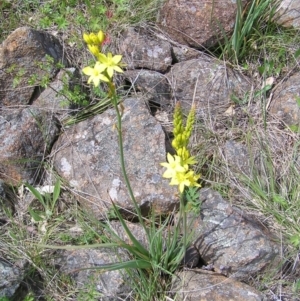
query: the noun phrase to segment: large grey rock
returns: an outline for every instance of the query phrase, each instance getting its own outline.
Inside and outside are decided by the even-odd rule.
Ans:
[[[11,297],[13,296],[20,285],[24,277],[25,273],[25,263],[24,261],[20,261],[17,263],[13,264],[3,259],[3,256],[0,261],[0,298],[3,297]]]
[[[243,98],[246,92],[251,89],[251,81],[246,77],[238,72],[227,67],[219,61],[203,54],[200,58],[182,62],[175,64],[166,75],[168,77],[173,93],[175,99],[180,101],[183,109],[189,110],[193,101],[196,106],[197,117],[214,122],[215,120],[219,120],[226,117],[224,113],[230,106],[232,102],[231,96]]]
[[[85,288],[93,288],[97,293],[97,300],[106,301],[113,301],[126,298],[130,293],[131,289],[128,285],[128,276],[124,270],[108,271],[99,268],[99,266],[111,263],[121,262],[127,260],[127,257],[125,253],[117,250],[105,249],[88,249],[87,245],[87,249],[77,250],[66,250],[59,252],[52,261],[52,264],[59,269],[60,273],[64,273],[70,275],[75,282],[76,289],[82,290]]]
[[[176,63],[189,60],[194,59],[201,57],[201,52],[193,48],[186,46],[182,45],[178,45],[174,46],[173,44],[172,49],[172,51],[174,63]]]
[[[148,249],[149,247],[149,243],[146,232],[142,225],[138,223],[134,223],[127,221],[125,221],[126,225],[135,238],[146,248]],[[118,221],[110,221],[109,223],[110,231],[105,230],[107,231],[106,232],[107,237],[111,237],[112,241],[115,241],[115,239],[112,235],[111,232],[112,231],[114,231],[118,236],[121,239],[128,245],[132,245],[132,242],[130,238],[127,234],[124,228],[120,222]]]
[[[279,3],[274,20],[279,24],[285,27],[289,27],[300,28],[300,1],[298,0],[282,0],[277,3]]]
[[[124,32],[120,42],[119,52],[123,55],[123,60],[127,65],[127,69],[138,69],[143,68],[160,72],[165,72],[170,66],[172,62],[171,45],[167,42],[159,39],[150,35],[150,33],[142,29],[136,28],[130,28],[125,32]]]
[[[75,68],[67,68],[63,70],[60,70],[53,80],[40,94],[37,98],[32,104],[33,107],[37,107],[52,113],[60,122],[64,119],[69,117],[76,107],[78,108],[84,99],[84,93],[82,93],[81,103],[78,98],[81,90],[74,91],[76,84],[77,88],[82,90],[79,85],[78,79],[79,77],[78,73]],[[77,104],[76,101],[75,96],[77,99]]]
[[[300,86],[299,88],[300,73],[296,73],[285,81],[280,83],[276,88],[273,95],[272,102],[270,108],[270,113],[275,115],[279,118],[286,124],[290,126],[300,126]]]
[[[112,206],[112,201],[122,208],[125,215],[132,215],[133,205],[127,190],[120,166],[117,132],[115,128],[116,120],[115,110],[111,109],[99,115],[68,128],[59,138],[53,150],[54,158],[54,164],[58,173],[71,184],[81,197],[82,204],[91,209],[98,218],[103,218]],[[159,164],[166,161],[165,142],[165,135],[160,124],[150,114],[144,102],[131,98],[123,102],[124,107],[122,133],[124,141],[124,152],[128,176],[136,199],[143,212],[147,213],[152,206],[157,213],[166,213],[172,211],[179,201],[176,195],[177,188],[169,185],[168,180],[162,178],[164,168]]]
[[[8,214],[13,216],[14,210],[15,210],[14,205],[17,200],[16,192],[15,194],[12,189],[6,183],[1,180],[0,181],[0,226],[6,223],[8,219]]]
[[[197,48],[210,47],[216,45],[218,41],[223,39],[225,33],[228,37],[234,29],[237,7],[236,1],[229,0],[215,1],[171,0],[167,0],[160,10],[159,17],[160,26],[177,42]],[[243,0],[242,3],[244,4],[250,1]]]
[[[252,220],[241,210],[232,206],[222,198],[220,194],[210,189],[205,188],[200,190],[200,200],[202,201],[201,210],[201,217],[195,219],[192,227],[195,232],[196,237],[194,245],[198,250],[202,259],[209,265],[212,265],[214,270],[236,280],[248,280],[250,275],[255,275],[267,267],[280,262],[279,255],[280,246],[273,242],[271,235],[266,232],[259,224]]]
[[[166,77],[160,73],[155,71],[143,70],[129,70],[124,72],[124,76],[130,81],[135,91],[141,91],[144,97],[146,97],[148,101],[150,101],[162,107],[164,107],[170,104],[171,96],[171,91],[170,86]]]
[[[17,29],[11,34],[7,38],[0,46],[0,104],[8,106],[15,105],[23,105],[29,103],[37,86],[46,78],[51,79],[59,69],[54,64],[64,61],[63,56],[63,48],[57,39],[47,33],[41,32],[26,27],[22,27]]]
[[[42,170],[43,160],[49,151],[59,132],[59,126],[57,121],[52,115],[45,111],[29,107],[24,109],[3,109],[0,115],[0,139],[2,142],[0,145],[0,179],[12,185],[17,185],[24,181],[31,183],[37,182],[40,178]]]
[[[219,274],[207,271],[199,270],[192,270],[188,271],[183,271],[178,273],[174,276],[171,290],[176,292],[176,301],[222,301],[226,300],[235,301],[261,301],[265,300],[263,295],[258,291],[248,285],[223,276]]]
[[[228,164],[228,166],[232,172],[246,175],[250,175],[251,167],[250,155],[246,146],[242,144],[239,142],[232,140],[227,140],[223,148],[225,157]]]

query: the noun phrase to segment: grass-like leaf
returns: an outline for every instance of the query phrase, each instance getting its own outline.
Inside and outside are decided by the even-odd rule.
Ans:
[[[31,185],[27,183],[25,185],[29,190],[36,198],[43,206],[46,210],[46,205],[43,195],[35,188]]]

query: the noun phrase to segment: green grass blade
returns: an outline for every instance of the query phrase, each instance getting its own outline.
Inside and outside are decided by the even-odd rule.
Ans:
[[[134,246],[138,251],[141,254],[147,258],[148,257],[149,259],[149,253],[147,249],[145,249],[143,245],[136,239],[127,226],[123,218],[115,204],[113,202],[113,206],[116,214],[123,228],[130,239]]]
[[[98,244],[80,245],[69,245],[67,246],[51,245],[37,244],[37,246],[42,247],[47,249],[51,249],[68,250],[75,250],[84,249],[103,248],[109,248],[120,247],[120,244],[118,243],[101,243],[103,244]]]
[[[57,180],[54,187],[53,196],[53,203],[55,204],[58,199],[60,195],[61,188],[61,184],[60,180]]]
[[[143,260],[132,260],[130,261],[122,262],[107,264],[95,267],[98,269],[104,269],[108,271],[110,271],[122,269],[151,269],[151,267],[152,267],[150,262]]]
[[[44,199],[44,198],[39,191],[38,191],[31,185],[27,183],[25,185],[29,190],[39,201],[44,207],[46,210],[46,205]]]

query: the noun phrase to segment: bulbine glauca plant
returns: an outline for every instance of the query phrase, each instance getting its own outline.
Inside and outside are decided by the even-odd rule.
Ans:
[[[142,221],[142,217],[139,212],[137,203],[134,197],[129,180],[126,173],[124,155],[123,149],[122,128],[122,124],[121,120],[123,108],[121,104],[119,109],[119,100],[113,80],[113,76],[115,71],[121,73],[123,72],[122,67],[127,66],[121,62],[122,58],[122,55],[114,55],[108,51],[107,55],[101,52],[102,50],[102,46],[105,40],[105,34],[100,30],[97,34],[93,33],[83,35],[83,39],[87,44],[89,51],[94,55],[96,59],[96,64],[92,67],[88,66],[88,67],[83,68],[82,72],[89,76],[88,83],[93,83],[95,87],[99,86],[101,81],[102,82],[106,83],[108,87],[108,95],[115,109],[117,116],[117,126],[116,126],[118,133],[120,153],[120,158],[122,171],[126,184],[131,200],[132,200],[140,220]]]
[[[151,212],[148,219],[143,216],[140,208],[135,198],[126,172],[123,148],[122,127],[122,115],[123,109],[113,81],[114,72],[123,72],[122,55],[104,54],[101,49],[105,38],[104,32],[100,31],[96,33],[84,34],[83,38],[90,52],[96,57],[95,65],[83,68],[82,72],[89,76],[88,82],[98,88],[101,82],[108,86],[108,97],[115,109],[117,118],[117,123],[115,127],[117,129],[120,154],[120,160],[123,177],[130,197],[134,206],[139,223],[143,228],[146,236],[147,247],[140,243],[131,232],[124,219],[112,200],[112,204],[115,214],[132,243],[128,244],[109,227],[109,221],[105,226],[111,235],[111,243],[97,244],[97,247],[110,248],[123,248],[129,252],[131,260],[104,265],[97,268],[109,270],[125,269],[132,280],[133,287],[142,300],[154,300],[154,296],[161,294],[166,286],[165,280],[158,281],[162,275],[171,276],[182,262],[187,247],[191,239],[192,234],[187,232],[185,207],[184,200],[185,188],[196,188],[200,186],[198,182],[200,175],[195,174],[191,167],[197,161],[189,154],[188,145],[195,120],[195,111],[194,106],[187,118],[186,126],[183,126],[183,118],[180,103],[176,105],[174,116],[174,137],[173,146],[176,152],[174,156],[167,154],[168,163],[160,163],[167,169],[162,176],[171,180],[169,185],[178,185],[180,196],[180,221],[170,228],[172,220],[171,215],[164,219],[156,217],[155,212]],[[191,196],[197,194],[194,192]],[[133,273],[131,269],[135,269]]]

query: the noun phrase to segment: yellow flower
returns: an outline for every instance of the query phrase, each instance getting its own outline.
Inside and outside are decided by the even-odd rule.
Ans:
[[[194,157],[190,157],[186,159],[186,162],[184,162],[181,156],[177,155],[172,156],[172,155],[168,153],[167,155],[167,159],[168,163],[161,163],[161,165],[167,168],[163,175],[164,178],[171,178],[170,183],[170,185],[178,185],[179,191],[182,193],[184,190],[185,186],[189,187],[196,187],[194,186],[200,187],[200,184],[197,183],[200,177],[200,175],[195,175],[193,170],[189,170],[188,164],[191,164],[195,162]]]
[[[94,67],[95,68],[89,67],[87,67],[83,68],[82,72],[87,75],[90,76],[88,80],[89,85],[92,81],[94,83],[95,87],[99,86],[100,82],[100,80],[105,82],[109,82],[109,79],[105,76],[102,74],[105,69],[105,67],[98,62],[97,61]]]
[[[190,186],[190,182],[188,178],[186,177],[186,173],[176,173],[172,178],[170,182],[170,185],[178,185],[179,191],[182,193],[184,191],[184,187],[186,186]]]
[[[197,175],[193,172],[195,171],[190,170],[186,175],[186,176],[189,180],[190,184],[189,186],[194,187],[201,187],[201,185],[197,182],[200,178],[200,175]]]
[[[168,163],[161,163],[161,165],[167,168],[163,175],[164,178],[173,178],[176,173],[185,173],[187,170],[188,166],[182,166],[182,161],[180,157],[176,155],[173,157],[169,152],[167,155],[167,159]]]
[[[185,172],[179,172],[175,173],[170,182],[170,185],[178,185],[180,193],[181,191],[181,194],[184,190],[185,186],[190,187],[196,187],[194,186],[200,187],[201,185],[197,183],[197,181],[200,177],[199,175],[195,175],[193,171],[189,170],[191,171]]]
[[[112,53],[108,53],[107,56],[102,53],[99,53],[99,54],[97,57],[99,61],[106,71],[109,77],[112,78],[113,76],[113,72],[116,71],[121,73],[124,71],[119,67],[124,65],[121,63],[122,55],[118,55],[112,56]]]

